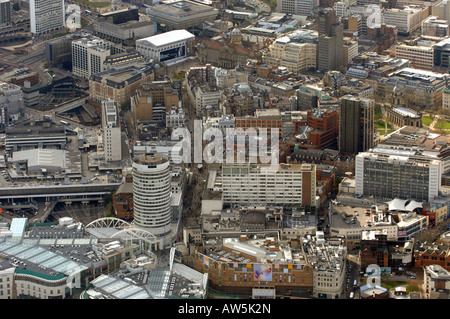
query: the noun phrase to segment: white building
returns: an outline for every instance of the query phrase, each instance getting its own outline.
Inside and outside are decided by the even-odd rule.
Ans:
[[[434,265],[426,266],[424,270],[424,279],[427,299],[431,299],[435,293],[444,292],[448,294],[450,291],[450,272],[438,264]]]
[[[111,55],[112,43],[96,37],[87,37],[72,41],[72,71],[74,75],[87,79],[89,79],[91,75],[105,70],[104,63],[107,57]]]
[[[15,278],[14,282],[18,298],[22,295],[39,299],[65,299],[68,295],[67,275],[61,274],[54,276],[48,276],[37,272],[29,271],[25,269],[16,269]]]
[[[434,52],[433,47],[429,46],[418,46],[420,45],[415,46],[404,44],[398,44],[395,49],[396,54],[396,58],[409,60],[412,66],[419,69],[426,70],[432,70],[434,66]]]
[[[345,241],[342,238],[328,241],[323,240],[323,232],[317,231],[315,236],[316,241],[304,245],[304,250],[310,250],[309,254],[312,256],[315,255],[317,261],[314,265],[313,281],[314,297],[319,298],[336,299],[340,298],[345,282],[347,249],[345,245]],[[322,241],[318,239],[322,237]]]
[[[54,173],[58,172],[60,173],[65,172],[66,166],[66,151],[62,150],[46,148],[38,148],[36,149],[31,149],[27,150],[17,151],[13,153],[12,161],[17,167],[21,167],[21,165],[24,165],[24,170],[29,173],[39,174]]]
[[[421,27],[422,20],[428,16],[423,14],[425,9],[427,13],[428,8],[424,8],[416,7],[410,6],[412,7],[406,7],[402,9],[395,8],[389,9],[384,9],[382,17],[382,23],[385,23],[387,25],[392,25],[397,27],[399,33],[409,33],[414,31]]]
[[[317,61],[316,57],[317,55],[317,44],[313,43],[299,43],[291,42],[290,38],[285,36],[277,39],[270,45],[267,53],[263,55],[263,62],[269,64],[269,65],[286,67],[290,72],[298,72],[309,69],[315,69]]]
[[[441,177],[444,169],[442,160],[415,155],[414,152],[395,150],[385,150],[378,152],[371,151],[360,153],[356,156],[355,170],[356,186],[356,193],[363,195],[372,196],[380,198],[391,198],[412,199],[422,201],[429,201],[438,195],[441,188]]]
[[[205,85],[201,86],[194,87],[193,92],[194,102],[196,114],[198,116],[206,115],[207,107],[211,106],[213,108],[219,107],[221,101],[223,96],[223,91],[214,86]]]
[[[137,40],[136,43],[136,50],[144,56],[152,59],[156,62],[171,62],[185,58],[191,55],[195,38],[193,34],[185,30],[175,30]]]
[[[220,117],[210,117],[205,121],[203,125],[203,129],[206,130],[210,128],[218,128],[222,133],[225,138],[226,130],[229,129],[233,129],[235,126],[235,119],[233,114],[226,114],[228,115],[223,115]]]
[[[182,107],[181,106],[181,102],[180,100],[180,104],[178,107],[172,106],[170,110],[166,113],[166,127],[171,129],[179,127],[185,127],[186,123],[186,115]]]
[[[0,270],[0,300],[3,299],[14,299],[13,289],[14,281],[14,269],[13,267],[2,270]]]
[[[1,82],[0,80],[0,107],[7,107],[7,113],[6,115],[8,118],[3,118],[1,119],[0,124],[7,124],[9,117],[17,121],[19,114],[24,108],[23,92],[20,86],[11,83]]]
[[[136,227],[141,228],[151,233],[156,237],[152,249],[164,249],[172,246],[172,239],[171,222],[172,218],[171,199],[171,175],[169,159],[165,156],[160,154],[143,154],[135,157],[132,165],[133,169],[133,190],[134,222]]]
[[[42,34],[51,31],[57,30],[65,26],[65,13],[64,0],[29,0],[30,24],[30,30],[32,34]]]
[[[109,162],[112,161],[119,161],[122,159],[121,126],[120,128],[119,114],[116,103],[112,100],[102,101],[102,120],[103,138],[104,152],[105,161]]]
[[[319,5],[319,0],[278,0],[277,3],[277,7],[276,11],[278,12],[298,15],[303,16],[313,16],[314,11]]]
[[[450,110],[450,90],[445,88],[445,89],[442,90],[442,108],[445,110]]]
[[[222,195],[223,203],[243,205],[274,205],[278,204],[293,205],[300,205],[314,207],[316,206],[316,166],[311,164],[282,164],[272,169],[267,165],[245,164],[224,164],[222,170],[222,183],[223,191]]]

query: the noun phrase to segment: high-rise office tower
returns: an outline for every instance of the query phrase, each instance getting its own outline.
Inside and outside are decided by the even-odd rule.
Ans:
[[[374,146],[374,110],[375,102],[371,99],[358,98],[353,96],[345,96],[340,99],[339,118],[339,151],[343,154],[355,154],[366,151]]]
[[[155,236],[155,240],[152,249],[157,250],[167,248],[172,245],[172,239],[171,222],[172,218],[171,199],[171,172],[168,157],[162,154],[154,153],[140,155],[135,157],[132,165],[133,177],[133,192],[134,222],[136,227],[141,228],[148,231]]]
[[[343,25],[339,20],[334,9],[330,8],[324,8],[319,13],[319,30],[318,53],[318,69],[324,72],[332,70],[340,70],[343,66],[343,48],[344,44],[343,37]]]
[[[7,25],[11,23],[11,4],[10,0],[0,0],[0,26]]]
[[[104,63],[109,55],[110,57],[113,44],[111,42],[92,36],[91,36],[72,41],[72,71],[74,75],[87,79],[93,74],[104,71]]]
[[[32,34],[42,34],[50,31],[57,30],[65,26],[65,15],[64,0],[29,0],[30,24],[30,30]]]
[[[384,152],[379,150],[376,152],[363,152],[358,154],[355,158],[355,190],[357,194],[372,196],[379,198],[398,198],[408,200],[429,201],[438,196],[441,188],[441,180],[443,169],[443,164],[441,160],[420,155],[412,155],[412,152],[399,150],[387,150]]]
[[[116,104],[113,100],[102,101],[102,118],[103,140],[105,156],[105,161],[109,162],[112,161],[120,161],[122,157],[121,128],[120,125],[118,109]]]

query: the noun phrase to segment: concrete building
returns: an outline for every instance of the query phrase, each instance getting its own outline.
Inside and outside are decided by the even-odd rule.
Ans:
[[[0,26],[10,25],[11,23],[11,1],[9,0],[1,0],[0,3]]]
[[[14,299],[15,296],[14,291],[14,267],[9,268],[0,270],[0,281],[2,285],[0,289],[0,299]]]
[[[8,125],[10,119],[14,120],[18,120],[19,114],[21,112],[24,110],[24,94],[20,86],[11,83],[1,82],[0,80],[0,106],[5,112],[4,116],[1,117],[0,121],[0,125]]]
[[[266,54],[264,54],[262,59],[264,63],[274,66],[279,66],[286,67],[289,71],[297,73],[304,70],[316,69],[317,63],[316,57],[317,53],[317,45],[313,43],[299,43],[291,42],[290,37],[282,37],[277,39],[270,45]]]
[[[281,204],[295,206],[316,207],[316,166],[309,164],[280,164],[274,172],[268,165],[244,164],[224,164],[222,169],[223,191],[222,197],[224,204],[230,204],[249,205],[253,204],[270,205]]]
[[[199,116],[206,115],[208,106],[218,107],[223,97],[223,91],[217,87],[206,84],[199,86],[194,86],[192,94],[191,92],[193,98],[196,115]]]
[[[409,60],[414,68],[425,70],[432,70],[434,66],[434,52],[433,48],[434,47],[403,44],[400,44],[395,47],[395,54],[396,58]]]
[[[145,122],[149,121],[158,122],[164,122],[167,113],[174,106],[179,106],[180,100],[177,90],[173,87],[173,83],[170,81],[152,81],[142,85],[131,98],[131,106],[135,119],[136,123],[140,121]]]
[[[359,153],[356,157],[355,171],[356,183],[356,193],[358,194],[383,198],[393,198],[412,199],[422,201],[429,201],[438,195],[441,187],[441,177],[443,169],[443,164],[440,160],[427,158],[423,156],[417,156],[411,155],[406,151],[404,152],[398,151],[396,155],[388,152],[383,153],[367,152]]]
[[[65,69],[66,70],[72,70],[72,41],[80,38],[81,37],[75,34],[71,34],[64,37],[61,37],[47,41],[45,43],[45,56],[46,60],[50,65]]]
[[[320,71],[324,72],[332,70],[339,70],[344,66],[343,53],[343,24],[338,20],[334,9],[327,8],[319,12],[319,18],[318,16],[319,26],[318,58],[317,66]]]
[[[450,40],[447,38],[433,45],[434,53],[434,65],[439,69],[441,69],[447,71],[450,65],[449,63],[450,49]]]
[[[94,35],[106,40],[117,43],[132,45],[136,39],[144,38],[149,37],[155,35],[155,26],[153,22],[149,20],[147,21],[135,21],[133,20],[118,24],[114,23],[112,17],[99,17],[93,24]]]
[[[34,148],[44,148],[65,149],[67,138],[65,134],[65,129],[63,125],[59,125],[49,122],[36,122],[32,123],[28,122],[23,124],[6,128],[5,146],[6,150],[12,152]]]
[[[340,299],[343,291],[346,273],[346,263],[347,249],[343,237],[331,237],[327,242],[323,238],[323,232],[318,231],[316,234],[316,243],[305,243],[305,249],[310,250],[309,255],[315,255],[311,250],[316,250],[316,259],[312,258],[317,262],[314,266],[314,297],[328,299]]]
[[[117,161],[122,160],[122,139],[120,123],[119,116],[119,111],[116,102],[111,100],[107,100],[102,102],[102,112],[101,121],[102,123],[103,137],[104,157],[106,162]]]
[[[146,9],[146,15],[147,13],[154,24],[155,17],[159,28],[160,28],[166,31],[177,30],[191,30],[195,27],[201,26],[204,22],[209,21],[213,22],[219,13],[217,9],[201,3],[188,0],[178,0],[174,1],[168,1],[165,3],[160,3],[147,8]]]
[[[408,35],[412,32],[420,28],[423,20],[429,15],[429,10],[427,7],[411,6],[407,6],[403,8],[395,8],[387,9],[383,10],[382,15],[382,22],[388,25],[392,25],[397,27],[400,34]]]
[[[450,291],[450,272],[439,265],[435,264],[435,265],[426,266],[424,270],[424,279],[426,291],[426,295],[427,299],[442,299],[438,297],[441,295],[445,298],[448,298]]]
[[[450,90],[446,88],[445,88],[443,89],[442,90],[442,108],[445,110],[450,110]]]
[[[183,29],[179,29],[137,40],[136,43],[136,50],[144,56],[151,59],[157,63],[162,62],[172,62],[191,56],[193,53],[193,47],[195,39],[195,36],[189,32]]]
[[[26,172],[31,175],[36,174],[44,174],[42,175],[57,173],[61,173],[65,171],[66,167],[66,154],[64,150],[48,149],[43,149],[40,148],[36,149],[26,150],[14,152],[12,159],[12,163],[13,163],[17,166],[16,172]]]
[[[88,80],[93,74],[104,71],[104,63],[107,57],[111,55],[112,43],[96,37],[87,37],[72,41],[72,71],[74,75]]]
[[[138,52],[134,50],[126,50],[126,52],[116,53],[118,54],[113,54],[106,58],[104,65],[105,70],[108,70],[114,68],[118,69],[126,66],[135,65],[141,65],[147,63],[146,58]],[[149,60],[148,63],[152,63]]]
[[[339,151],[344,154],[356,154],[360,152],[366,151],[374,146],[374,110],[375,102],[371,99],[361,99],[351,96],[346,96],[340,99],[339,124]]]
[[[443,37],[447,37],[450,33],[450,26],[447,20],[445,19],[440,19],[436,16],[430,16],[422,22],[422,26],[421,31],[422,36]]]
[[[276,12],[280,12],[284,13],[310,17],[314,16],[314,11],[318,8],[319,4],[319,0],[280,0],[282,1],[277,1],[277,5]]]
[[[134,222],[135,226],[148,231],[156,237],[151,248],[158,250],[171,247],[173,243],[171,223],[172,219],[171,200],[171,176],[168,157],[158,154],[145,154],[136,156],[133,162],[133,192]]]
[[[358,56],[359,53],[358,48],[358,42],[354,40],[348,38],[344,38],[343,51],[343,66],[347,68],[349,63],[350,62],[351,62],[354,57]]]
[[[104,71],[93,74],[89,79],[90,90],[89,95],[89,99],[94,102],[99,103],[105,100],[112,100],[119,104],[127,103],[132,96],[136,94],[137,90],[144,84],[153,81],[154,77],[153,68],[152,64],[138,64],[136,65],[131,65],[111,68]],[[109,60],[105,60],[106,63]]]
[[[30,29],[31,33],[36,35],[60,29],[64,27],[66,22],[65,19],[65,11],[64,0],[29,0],[30,24]]]
[[[380,152],[389,152],[391,149],[393,153],[401,151],[405,151],[409,155],[416,155],[425,156],[431,159],[437,159],[443,161],[442,181],[442,185],[448,185],[448,178],[447,176],[450,171],[450,141],[447,136],[438,134],[430,134],[428,129],[415,126],[405,126],[390,134],[387,138],[380,142],[374,150],[379,149]]]

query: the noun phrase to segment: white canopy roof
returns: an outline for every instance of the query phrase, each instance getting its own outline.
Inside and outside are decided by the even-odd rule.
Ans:
[[[389,206],[389,210],[392,211],[412,211],[417,208],[421,208],[423,207],[423,203],[412,200],[404,200],[396,198],[388,202],[386,202]]]

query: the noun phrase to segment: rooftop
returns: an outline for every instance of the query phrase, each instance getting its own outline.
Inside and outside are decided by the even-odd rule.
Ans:
[[[195,36],[191,33],[183,29],[184,30],[175,30],[144,38],[136,41],[136,43],[146,42],[156,47],[159,47],[178,42],[195,38]]]

